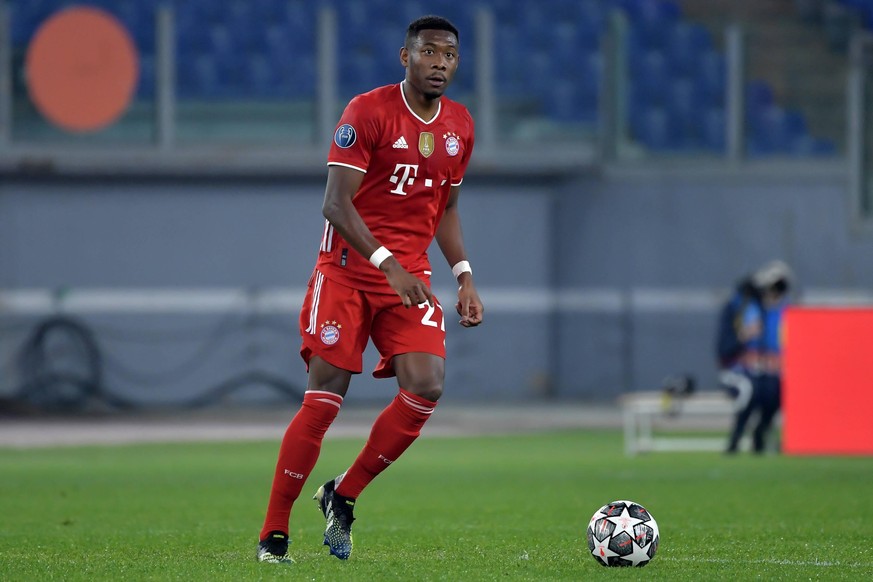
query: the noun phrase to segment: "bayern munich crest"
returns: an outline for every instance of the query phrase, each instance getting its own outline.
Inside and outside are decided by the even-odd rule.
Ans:
[[[459,153],[460,149],[460,143],[458,138],[453,132],[449,132],[444,135],[446,151],[449,156],[455,156]]]
[[[320,339],[326,345],[332,345],[337,343],[340,338],[340,330],[342,326],[335,321],[327,321],[321,325]]]

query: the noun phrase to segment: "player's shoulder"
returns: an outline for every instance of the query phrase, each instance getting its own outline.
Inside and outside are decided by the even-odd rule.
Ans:
[[[458,119],[468,124],[472,129],[474,121],[471,114],[467,107],[461,103],[443,95],[441,98],[441,105],[446,114],[447,117]]]
[[[466,106],[444,95],[441,98],[441,102],[446,111],[454,115],[457,115],[465,118],[472,119],[472,117]]]
[[[393,84],[377,87],[367,92],[356,95],[350,102],[350,106],[353,105],[360,109],[367,111],[379,110],[383,108],[395,98],[399,95],[399,84]]]

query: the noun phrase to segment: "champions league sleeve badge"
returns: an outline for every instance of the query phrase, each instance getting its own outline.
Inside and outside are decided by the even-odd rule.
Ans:
[[[337,128],[334,137],[334,141],[338,147],[345,149],[351,147],[356,141],[356,131],[352,125],[348,124],[344,124]]]
[[[444,134],[445,144],[447,154],[452,157],[457,156],[460,151],[460,144],[459,140],[457,136],[454,132],[448,132]]]

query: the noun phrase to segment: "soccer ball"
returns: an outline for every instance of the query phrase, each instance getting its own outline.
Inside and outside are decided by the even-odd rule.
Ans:
[[[644,566],[654,557],[659,545],[659,528],[653,516],[640,504],[625,500],[618,500],[605,505],[595,512],[588,525],[587,532],[588,547],[596,561],[604,566]]]

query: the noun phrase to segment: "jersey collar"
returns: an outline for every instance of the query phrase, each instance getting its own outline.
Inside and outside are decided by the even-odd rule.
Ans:
[[[442,105],[441,98],[438,104],[438,109],[435,115],[430,121],[426,121],[417,114],[416,114],[407,101],[403,87],[405,83],[404,79],[399,85],[401,96],[406,107],[409,112],[417,119],[425,125],[429,125],[437,120],[440,114]]]

